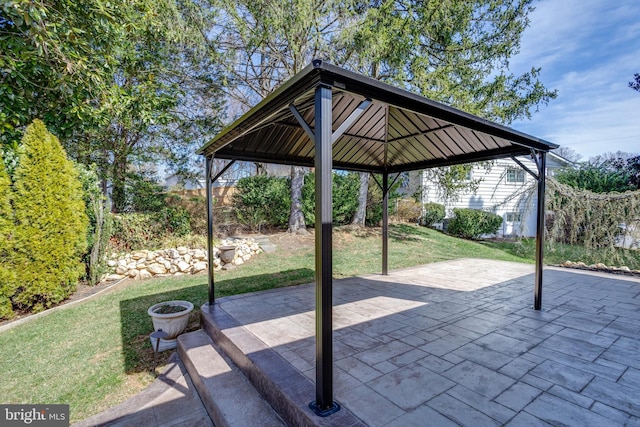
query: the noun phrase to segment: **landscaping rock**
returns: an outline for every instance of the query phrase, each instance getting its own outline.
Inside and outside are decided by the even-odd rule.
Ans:
[[[177,258],[181,255],[177,249],[170,249],[166,251],[167,255],[167,257],[173,259]]]
[[[207,263],[205,262],[199,262],[192,266],[192,273],[197,273],[201,271],[203,271],[207,269]]]
[[[135,260],[139,260],[145,258],[146,258],[146,254],[143,252],[134,252],[131,254],[131,258]]]
[[[154,275],[160,274],[164,274],[167,272],[167,268],[163,265],[158,263],[155,263],[148,266],[148,271]]]
[[[136,251],[130,254],[111,254],[108,264],[110,271],[109,280],[119,280],[115,277],[129,277],[135,279],[144,279],[152,277],[161,277],[169,275],[195,274],[204,271],[208,268],[208,261],[207,252],[201,248],[191,249],[180,245],[180,247],[154,251],[142,250]],[[221,247],[213,247],[213,270],[232,269],[248,261],[257,254],[263,251],[255,240],[250,239],[224,239],[221,243]]]
[[[146,279],[153,277],[153,276],[150,272],[145,269],[139,271],[139,278],[143,280]]]

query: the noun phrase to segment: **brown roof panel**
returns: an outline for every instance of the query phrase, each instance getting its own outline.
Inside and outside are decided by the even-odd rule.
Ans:
[[[314,143],[291,112],[290,105],[294,105],[313,133],[315,125],[315,89],[321,85],[332,89],[332,128],[334,132],[348,119],[364,99],[371,100],[370,104],[333,144],[334,168],[376,172],[395,172],[529,154],[533,151],[548,151],[557,145],[491,122],[409,92],[320,61],[314,61],[197,151],[201,154],[218,158],[313,166],[315,150]]]

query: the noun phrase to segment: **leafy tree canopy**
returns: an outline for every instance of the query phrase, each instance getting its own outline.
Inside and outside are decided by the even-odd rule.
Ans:
[[[640,189],[640,156],[636,154],[619,152],[615,153],[607,153],[603,155],[593,157],[586,162],[581,163],[575,168],[568,168],[561,171],[556,175],[557,181],[577,189],[586,190],[596,193],[622,192]]]
[[[632,89],[640,92],[640,73],[635,73],[634,76],[634,80],[630,82],[629,83],[629,87],[632,88]]]

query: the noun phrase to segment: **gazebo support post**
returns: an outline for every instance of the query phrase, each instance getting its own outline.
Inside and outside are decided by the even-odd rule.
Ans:
[[[330,87],[319,85],[315,91],[315,206],[315,251],[316,329],[316,400],[310,403],[310,408],[319,416],[327,416],[339,410],[340,406],[333,401],[333,359],[332,332],[332,91]]]
[[[213,160],[213,156],[206,156],[206,191],[207,213],[207,246],[208,268],[208,301],[210,311],[213,307],[215,298],[214,289],[215,282],[214,277],[214,258],[213,227],[213,208],[212,191],[213,181],[212,176]]]
[[[382,275],[388,275],[388,206],[389,184],[389,176],[387,172],[384,172],[382,181],[383,203],[382,230]]]
[[[541,310],[542,300],[543,268],[544,244],[545,220],[545,198],[546,176],[546,152],[539,152],[539,157],[535,160],[538,167],[537,208],[537,220],[536,243],[536,264],[535,277],[534,306],[534,310]]]

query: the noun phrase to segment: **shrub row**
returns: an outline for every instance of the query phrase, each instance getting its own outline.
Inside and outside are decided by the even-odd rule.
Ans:
[[[237,191],[233,197],[233,204],[238,221],[243,225],[255,231],[263,227],[287,228],[290,214],[290,199],[291,185],[289,177],[276,177],[264,175],[241,178],[237,185]],[[358,206],[359,183],[359,177],[357,173],[334,172],[332,176],[333,210],[333,224],[350,224]],[[305,174],[301,202],[306,226],[313,226],[315,215],[315,177],[314,173]],[[367,202],[366,225],[378,225],[382,218],[382,194],[377,184],[370,180]],[[396,193],[392,192],[390,199],[397,197]]]

